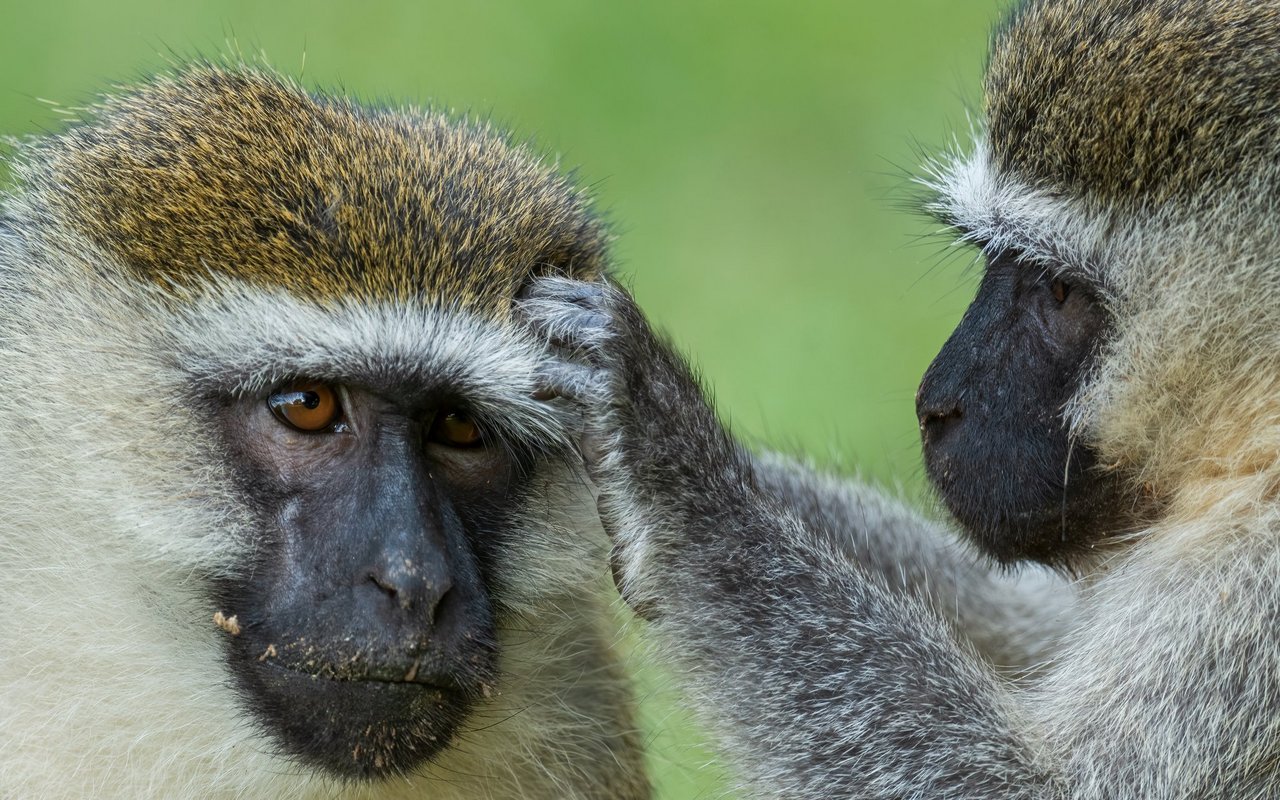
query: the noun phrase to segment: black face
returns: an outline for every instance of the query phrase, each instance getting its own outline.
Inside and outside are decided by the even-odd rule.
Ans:
[[[1127,504],[1117,477],[1098,468],[1095,456],[1086,446],[1071,442],[1063,415],[1064,406],[1074,394],[1105,337],[1109,325],[1106,314],[1087,286],[1058,279],[1048,270],[1020,261],[1014,252],[991,259],[975,299],[922,380],[916,400],[928,475],[952,512],[982,548],[1001,562],[1029,559],[1060,565],[1125,524]]]
[[[227,412],[230,445],[243,464],[244,489],[253,499],[264,533],[244,578],[223,582],[218,591],[223,617],[231,617],[228,657],[246,704],[285,752],[312,767],[346,778],[371,778],[410,771],[448,745],[475,699],[488,692],[496,670],[494,619],[477,542],[501,525],[494,510],[509,507],[519,469],[506,447],[492,446],[477,423],[447,402],[425,396],[410,402],[353,386],[297,381],[263,398],[234,400]]]

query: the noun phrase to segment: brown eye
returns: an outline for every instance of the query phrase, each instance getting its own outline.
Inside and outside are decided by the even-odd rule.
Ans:
[[[481,433],[479,428],[469,415],[461,411],[442,411],[436,416],[428,436],[430,442],[457,448],[468,448],[478,446],[481,442]]]
[[[331,386],[317,382],[300,382],[288,386],[268,398],[268,405],[278,419],[299,431],[308,432],[319,432],[330,428],[341,418],[341,409],[336,392]]]
[[[1059,303],[1063,303],[1070,291],[1070,286],[1066,284],[1061,280],[1055,279],[1051,285],[1051,290],[1055,299]]]

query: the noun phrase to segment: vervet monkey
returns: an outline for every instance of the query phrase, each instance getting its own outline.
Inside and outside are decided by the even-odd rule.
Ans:
[[[0,369],[6,380],[0,430],[0,601],[8,618],[0,638],[0,794],[5,797],[308,798],[642,798],[650,796],[628,683],[612,648],[605,539],[558,419],[532,397],[543,344],[511,319],[519,288],[541,273],[597,278],[606,267],[606,237],[581,191],[490,127],[427,112],[367,108],[252,68],[198,65],[107,98],[81,123],[24,144],[11,163],[16,185],[0,202]]]
[[[1280,227],[1280,2],[1246,0],[1033,0],[1019,6],[995,35],[985,89],[985,123],[972,151],[931,166],[929,210],[985,255],[986,271],[972,306],[923,379],[917,401],[928,475],[970,542],[1003,568],[970,557],[948,533],[873,489],[748,452],[725,431],[683,361],[649,327],[626,294],[606,283],[549,278],[532,286],[524,309],[537,329],[565,350],[544,385],[586,407],[583,453],[596,482],[622,595],[652,621],[651,632],[755,796],[798,798],[1270,798],[1280,796]],[[1054,583],[1030,566],[1038,561],[1080,580]]]

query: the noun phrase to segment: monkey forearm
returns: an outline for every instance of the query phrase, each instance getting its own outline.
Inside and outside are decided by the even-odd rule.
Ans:
[[[661,520],[665,514],[636,506],[634,500],[607,493],[601,500],[608,525],[619,529],[619,541],[644,541],[643,548],[629,549],[629,594],[641,600],[697,709],[719,736],[758,795],[807,798],[870,797],[1028,798],[1057,796],[1050,777],[1032,758],[1032,748],[1009,715],[1010,704],[1000,683],[982,663],[957,646],[947,625],[910,595],[890,591],[788,515],[767,510],[747,497],[719,497],[736,511],[681,530],[670,530],[663,521],[644,530],[621,531],[638,519]]]
[[[754,460],[754,473],[760,490],[803,520],[812,534],[830,541],[838,550],[881,579],[889,590],[911,592],[940,614],[992,664],[1012,673],[1023,674],[1042,665],[1054,648],[1063,626],[1064,613],[1073,606],[1074,591],[1055,575],[1038,568],[1025,568],[1016,575],[996,569],[959,543],[954,534],[875,487],[826,475],[781,456],[766,454]]]

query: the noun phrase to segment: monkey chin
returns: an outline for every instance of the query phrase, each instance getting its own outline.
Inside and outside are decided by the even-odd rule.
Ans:
[[[235,671],[245,706],[252,709],[260,727],[270,734],[286,757],[343,781],[370,782],[413,772],[448,746],[478,698],[488,693],[489,682],[480,674],[463,680],[456,676],[437,684],[403,671],[394,679],[376,670],[349,675],[349,662],[338,664],[319,662],[291,666],[273,659],[241,661]]]
[[[931,483],[970,541],[984,554],[1000,564],[1034,561],[1071,574],[1111,538],[1132,529],[1138,516],[1137,505],[1120,477],[1099,469],[1091,452],[1079,448],[1068,463],[1066,442],[1022,442],[1016,457],[998,456],[979,444],[956,435],[940,443],[925,442],[925,467]],[[1131,516],[1116,510],[1134,509]]]

